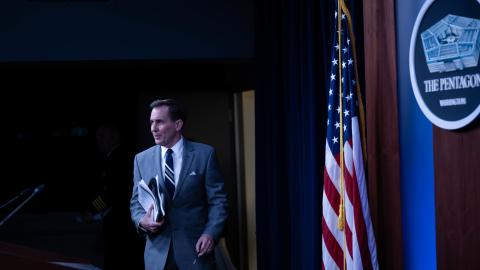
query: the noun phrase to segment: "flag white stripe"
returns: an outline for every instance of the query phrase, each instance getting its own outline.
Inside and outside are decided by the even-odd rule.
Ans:
[[[360,253],[360,249],[358,245],[358,241],[356,233],[353,238],[352,236],[352,241],[353,257],[352,268],[348,268],[350,269],[359,270],[363,270],[362,258]]]
[[[337,163],[335,158],[334,158],[327,142],[326,145],[325,156],[326,154],[325,161],[326,165],[325,165],[327,173],[329,176],[338,193],[340,193],[340,185],[339,181],[340,175],[340,168]]]
[[[326,270],[331,270],[340,269],[335,262],[331,256],[327,248],[326,247],[325,242],[323,236],[322,237],[322,257],[324,265]]]
[[[323,205],[322,205],[325,222],[326,223],[329,230],[332,234],[340,246],[343,246],[344,239],[344,235],[342,231],[340,231],[337,227],[338,217],[334,210],[333,210],[331,205],[326,196],[325,192],[324,190],[323,199]]]
[[[359,129],[358,118],[354,117],[352,120],[352,136],[354,149],[353,150],[354,155],[353,158],[357,179],[357,183],[359,192],[362,209],[363,217],[365,222],[368,240],[368,245],[370,252],[372,263],[373,269],[378,269],[377,255],[376,250],[376,245],[372,222],[370,217],[368,201],[368,196],[366,188],[366,182],[363,161],[363,155],[360,138],[361,138]]]
[[[352,149],[350,144],[347,140],[344,145],[344,160],[345,166],[347,169],[350,175],[353,175],[353,165],[352,158],[353,160],[352,153]]]
[[[353,211],[353,206],[349,197],[346,192],[345,194],[344,201],[345,205],[345,209],[346,223],[352,234],[352,242],[356,242],[356,233],[354,217]],[[355,269],[351,267],[353,267],[355,258],[353,253],[352,255],[349,250],[345,247],[346,252],[347,256],[346,255],[347,265],[347,269]]]

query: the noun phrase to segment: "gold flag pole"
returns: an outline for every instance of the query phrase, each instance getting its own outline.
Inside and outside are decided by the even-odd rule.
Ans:
[[[355,86],[356,90],[357,99],[359,103],[360,126],[362,142],[362,148],[364,164],[364,168],[366,168],[367,164],[366,146],[365,115],[363,104],[363,100],[360,87],[360,83],[356,82]],[[345,15],[347,19],[348,27],[350,29],[349,34],[351,42],[352,42],[353,62],[355,74],[355,78],[358,80],[359,76],[358,75],[357,58],[356,49],[356,45],[355,37],[353,33],[353,26],[350,13],[344,1],[341,1],[341,8]]]
[[[343,97],[342,72],[342,51],[341,47],[342,43],[342,8],[344,4],[342,0],[338,0],[337,5],[337,17],[338,39],[338,81],[339,98],[340,118],[340,202],[338,218],[338,229],[343,231],[343,269],[346,269],[347,259],[347,254],[346,256],[347,248],[347,240],[345,228],[345,187],[344,164],[344,159],[343,150],[344,146],[343,141],[343,102],[342,95]]]
[[[339,76],[338,80],[339,88],[339,107],[340,113],[339,111],[340,117],[340,170],[341,168],[340,177],[340,203],[338,223],[337,227],[343,231],[345,226],[344,221],[345,216],[344,209],[344,177],[343,172],[344,166],[343,161],[344,157],[343,152],[343,129],[342,94],[342,84],[341,80],[342,76],[342,59],[340,46],[341,44],[341,9],[340,2],[343,0],[338,0],[337,18],[338,28],[338,41],[337,46],[339,46],[338,51],[338,58],[339,56],[338,63],[339,61],[338,68],[338,72]]]
[[[344,155],[343,150],[344,146],[343,139],[343,111],[342,88],[342,56],[341,52],[342,36],[342,22],[341,24],[342,17],[341,6],[342,0],[338,0],[337,7],[337,17],[338,39],[338,71],[339,97],[340,133],[340,171],[340,202],[339,209],[338,226],[339,230],[343,231],[344,238],[343,257],[343,269],[346,269],[346,244],[345,221],[345,205],[344,201],[345,193],[344,166]]]

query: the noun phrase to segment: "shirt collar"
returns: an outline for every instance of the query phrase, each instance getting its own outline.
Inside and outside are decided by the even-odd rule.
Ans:
[[[183,136],[182,136],[179,141],[175,142],[177,143],[171,147],[172,151],[173,151],[174,155],[178,155],[178,157],[181,157],[183,153],[183,147],[184,149],[183,140]],[[165,147],[166,146],[161,146],[162,157],[165,158],[166,152],[169,148]]]

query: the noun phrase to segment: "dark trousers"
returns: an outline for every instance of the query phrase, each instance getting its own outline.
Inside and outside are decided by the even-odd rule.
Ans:
[[[173,241],[170,241],[170,246],[166,262],[164,270],[177,270],[179,269],[175,260],[175,258],[173,250]]]

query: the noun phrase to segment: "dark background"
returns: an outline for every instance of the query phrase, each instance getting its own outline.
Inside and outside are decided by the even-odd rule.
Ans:
[[[220,166],[225,178],[231,213],[225,234],[233,262],[239,264],[238,202],[236,187],[233,118],[233,93],[253,88],[253,64],[248,61],[168,61],[64,61],[59,62],[40,62],[6,63],[1,64],[4,76],[2,88],[23,89],[10,92],[8,98],[3,99],[2,114],[3,130],[1,143],[4,155],[2,187],[0,197],[2,203],[26,188],[45,184],[45,189],[21,210],[17,215],[41,213],[80,212],[88,208],[91,198],[99,191],[92,187],[98,186],[98,168],[101,158],[96,147],[95,130],[98,125],[108,121],[118,125],[122,131],[124,143],[134,154],[154,145],[149,129],[149,102],[159,98],[175,98],[185,105],[189,114],[184,134],[186,138],[209,144],[216,148]],[[15,215],[3,228],[1,239],[58,252],[59,245],[50,239],[50,244],[38,241],[42,236],[32,235],[38,228],[24,217],[19,219],[31,224],[19,227]],[[68,246],[61,251],[71,256],[80,255]],[[39,234],[54,234],[53,227],[49,232],[46,224]],[[9,212],[7,208],[2,210],[2,217]],[[66,234],[77,233],[72,229]],[[133,171],[133,153],[131,157]],[[54,218],[49,222],[58,222]]]
[[[138,151],[153,144],[148,134],[148,104],[155,98],[183,95],[182,101],[195,100],[184,93],[222,92],[222,101],[212,101],[215,108],[215,102],[224,102],[224,109],[231,106],[231,93],[254,88],[253,43],[253,1],[227,1],[212,0],[200,2],[191,0],[170,1],[132,0],[83,1],[71,0],[42,0],[26,1],[5,0],[0,13],[0,86],[2,93],[3,142],[6,156],[4,180],[7,186],[0,193],[10,193],[32,184],[53,182],[57,185],[48,185],[45,194],[56,188],[63,190],[58,184],[75,182],[82,189],[82,183],[88,184],[92,158],[96,152],[93,134],[96,125],[105,121],[119,122],[132,150]],[[60,210],[72,207],[67,202],[49,206]],[[199,103],[194,103],[193,114],[203,108]]]
[[[210,1],[96,0],[5,0],[0,11],[0,88],[2,93],[1,120],[1,147],[3,154],[0,203],[4,202],[26,188],[46,184],[45,189],[0,229],[0,241],[8,241],[78,256],[80,251],[71,249],[79,238],[88,238],[89,228],[80,233],[64,230],[74,224],[60,222],[55,213],[69,213],[82,210],[92,191],[99,157],[94,136],[96,126],[105,121],[116,122],[123,131],[124,140],[134,153],[153,145],[149,130],[149,103],[156,98],[176,98],[189,109],[190,118],[185,131],[186,137],[210,144],[217,148],[221,170],[225,176],[231,211],[226,232],[232,259],[239,266],[239,235],[234,153],[233,112],[233,93],[254,88],[253,1]],[[32,215],[37,220],[24,219],[22,215]],[[2,217],[10,209],[1,209]],[[54,234],[64,235],[53,240]]]

